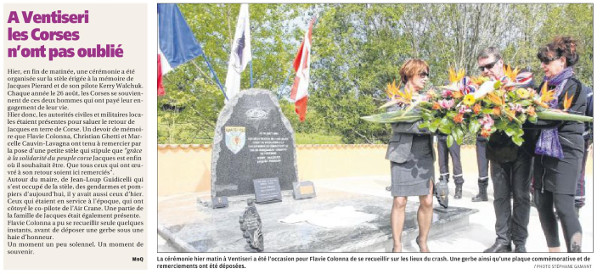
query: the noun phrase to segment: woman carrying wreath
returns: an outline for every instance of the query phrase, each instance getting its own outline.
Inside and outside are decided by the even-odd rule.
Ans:
[[[554,213],[555,208],[561,224],[568,252],[581,252],[582,236],[582,229],[574,207],[574,198],[577,180],[581,169],[584,147],[583,133],[585,124],[571,121],[559,122],[550,122],[538,121],[537,126],[546,127],[541,130],[535,147],[534,170],[534,201],[539,213],[540,220],[550,252],[560,252],[560,244],[557,220]],[[540,61],[545,77],[542,83],[547,82],[547,89],[542,86],[538,92],[554,98],[549,104],[549,108],[559,111],[564,111],[575,114],[584,114],[586,107],[586,96],[582,90],[582,85],[575,77],[573,67],[579,59],[576,49],[576,42],[570,37],[557,37],[550,43],[540,49],[537,56]],[[555,90],[553,95],[549,90]]]
[[[387,150],[386,157],[391,163],[391,193],[393,197],[393,203],[391,213],[391,223],[393,243],[392,252],[402,252],[402,233],[404,225],[407,196],[418,196],[420,202],[417,214],[419,233],[416,242],[421,252],[429,252],[427,241],[433,215],[433,194],[434,164],[433,141],[432,136],[428,130],[418,128],[419,122],[413,123],[391,123],[393,133]],[[400,69],[400,74],[403,86],[399,89],[405,94],[413,94],[410,98],[420,96],[416,94],[422,91],[429,76],[429,66],[425,61],[418,59],[410,59],[405,62]],[[397,110],[399,105],[395,105],[393,110]]]

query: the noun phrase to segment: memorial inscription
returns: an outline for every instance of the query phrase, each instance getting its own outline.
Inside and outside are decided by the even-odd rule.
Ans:
[[[278,178],[262,178],[253,180],[255,191],[256,203],[264,203],[281,202],[282,200],[281,190],[279,180]]]
[[[255,205],[253,199],[248,199],[247,203],[248,205],[242,215],[239,219],[240,224],[240,228],[243,232],[243,236],[246,240],[250,247],[259,251],[264,251],[264,241],[262,231],[262,222]]]
[[[215,130],[212,157],[211,184],[211,193],[213,197],[255,194],[253,180],[263,178],[278,178],[281,190],[292,190],[292,183],[297,181],[297,168],[294,135],[291,125],[282,112],[275,98],[270,91],[258,89],[248,89],[240,92],[229,101],[220,113]]]

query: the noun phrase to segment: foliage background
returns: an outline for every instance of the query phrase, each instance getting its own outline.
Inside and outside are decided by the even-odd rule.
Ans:
[[[544,76],[536,56],[538,49],[557,35],[570,35],[578,40],[579,63],[575,66],[577,77],[585,84],[593,87],[593,6],[589,4],[249,4],[252,41],[253,87],[271,90],[278,97],[283,111],[294,127],[298,143],[386,143],[390,133],[389,126],[362,121],[358,117],[374,113],[386,99],[383,89],[388,82],[399,81],[398,69],[405,60],[412,57],[422,58],[430,64],[430,84],[441,85],[446,81],[448,67],[465,68],[468,75],[478,75],[476,57],[481,49],[493,45],[500,48],[506,63],[531,70],[538,84]],[[218,114],[224,104],[224,98],[201,56],[164,76],[166,95],[158,98],[158,143],[182,144],[211,143]],[[178,4],[183,14],[224,86],[230,49],[240,4]],[[288,97],[294,77],[292,63],[312,16],[318,16],[313,32],[308,111],[306,121],[301,124]],[[248,67],[242,75],[242,89],[250,88],[250,75]]]

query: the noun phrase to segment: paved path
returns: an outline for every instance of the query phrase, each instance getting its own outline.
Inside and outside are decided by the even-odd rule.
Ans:
[[[492,201],[492,186],[489,187],[490,197],[489,202],[471,203],[471,198],[477,193],[476,176],[467,174],[465,178],[465,184],[463,188],[463,199],[457,200],[451,197],[450,202],[452,206],[473,208],[480,211],[470,216],[470,225],[459,231],[449,231],[447,235],[430,238],[429,248],[434,252],[481,252],[486,248],[494,243],[495,237],[494,224],[495,220]],[[317,195],[320,188],[340,189],[345,191],[372,195],[382,197],[382,199],[390,199],[391,206],[390,192],[384,190],[390,181],[389,176],[372,176],[368,177],[361,177],[315,180]],[[580,212],[584,238],[583,252],[593,252],[593,202],[593,185],[589,183],[587,194],[588,203]],[[537,210],[532,207],[531,211],[529,229],[530,236],[526,246],[529,252],[546,252],[547,250],[542,230],[539,222]],[[159,236],[158,238],[159,252],[177,252],[171,245]],[[405,252],[416,252],[416,247],[412,243],[404,248]],[[452,184],[450,189],[453,194],[454,190]],[[415,201],[419,200],[415,197],[410,197]],[[567,251],[563,243],[562,249]],[[379,250],[383,252],[389,250]]]

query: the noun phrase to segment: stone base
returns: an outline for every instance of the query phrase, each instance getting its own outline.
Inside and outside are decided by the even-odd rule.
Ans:
[[[262,220],[265,252],[375,252],[390,251],[392,247],[390,217],[392,197],[384,197],[347,192],[333,189],[321,188],[317,187],[317,198],[302,200],[294,200],[290,192],[283,192],[283,202],[277,203],[255,205]],[[196,193],[169,197],[159,200],[158,231],[161,236],[170,242],[171,246],[181,252],[256,252],[248,246],[240,228],[239,218],[243,213],[247,202],[242,199],[230,199],[229,208],[211,209],[209,193]],[[436,205],[429,237],[434,239],[454,230],[461,230],[469,224],[469,215],[478,211],[473,209],[454,207],[444,209]],[[416,215],[418,204],[416,197],[410,197],[407,207],[405,225],[403,236],[405,246],[415,245],[415,239],[418,234]]]

